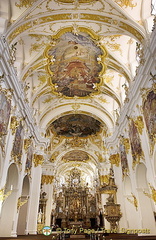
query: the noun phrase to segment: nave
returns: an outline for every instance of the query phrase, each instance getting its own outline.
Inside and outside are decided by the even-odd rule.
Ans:
[[[120,239],[156,239],[156,15],[156,0],[0,0],[0,239],[43,239],[64,240],[85,239],[89,240]],[[77,229],[84,229],[78,234],[61,235],[57,228],[73,230],[73,226]],[[86,233],[87,229],[100,229],[100,233]],[[44,236],[43,229],[49,231],[56,230],[48,236]],[[103,235],[102,229],[114,232]],[[130,229],[123,232],[122,229]]]

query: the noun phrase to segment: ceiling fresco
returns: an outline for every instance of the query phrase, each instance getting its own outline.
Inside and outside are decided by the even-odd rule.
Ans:
[[[74,151],[71,151],[65,154],[62,158],[62,160],[66,162],[71,161],[85,161],[89,160],[89,158],[88,154],[84,151],[76,150],[72,150]]]
[[[71,97],[77,96],[79,97],[83,97],[87,96],[92,93],[97,92],[97,86],[101,81],[100,77],[101,72],[104,72],[104,63],[101,63],[100,60],[102,55],[106,55],[106,52],[103,46],[103,49],[96,45],[92,38],[86,33],[75,34],[71,32],[65,33],[54,42],[52,42],[53,46],[48,47],[48,50],[46,50],[46,54],[50,61],[49,60],[48,69],[51,76],[52,74],[51,81],[53,88],[54,92],[63,94],[64,96]]]
[[[48,130],[52,129],[51,130],[58,135],[64,136],[67,137],[71,137],[75,136],[82,137],[86,137],[90,135],[95,134],[100,131],[100,129],[101,123],[97,120],[92,117],[82,114],[70,114],[59,118],[52,123],[49,127]]]

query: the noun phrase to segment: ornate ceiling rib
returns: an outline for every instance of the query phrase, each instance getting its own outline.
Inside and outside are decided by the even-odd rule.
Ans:
[[[34,18],[24,21],[24,24],[22,21],[17,24],[18,23],[11,25],[11,26],[8,31],[7,37],[10,42],[15,41],[17,37],[24,33],[25,31],[29,31],[31,28],[36,27],[40,25],[41,26],[44,24],[49,24],[53,22],[58,22],[64,20],[66,24],[70,24],[70,27],[75,19],[76,23],[79,19],[83,23],[84,21],[89,22],[91,21],[103,24],[107,24],[107,26],[112,26],[120,30],[122,35],[124,30],[124,34],[131,36],[141,42],[142,42],[145,37],[145,33],[144,29],[133,21],[129,19],[128,21],[123,19],[123,21],[119,20],[116,16],[111,16],[110,18],[108,14],[103,15],[88,13],[83,13],[82,10],[80,14],[77,13],[75,16],[75,12],[71,13],[55,14],[51,14],[37,18]],[[74,20],[74,16],[76,17]]]

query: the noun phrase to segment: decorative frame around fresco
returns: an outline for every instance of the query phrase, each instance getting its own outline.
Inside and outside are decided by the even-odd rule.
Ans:
[[[61,30],[55,35],[52,38],[51,44],[46,47],[45,52],[45,56],[47,59],[47,66],[46,68],[49,75],[48,84],[51,88],[53,93],[57,95],[62,97],[69,98],[76,96],[85,98],[92,94],[98,94],[100,91],[100,87],[103,83],[103,75],[106,69],[105,61],[106,55],[107,57],[107,52],[104,46],[100,42],[100,37],[94,32],[87,28],[81,27],[78,28],[78,33],[73,32],[75,31],[73,27],[69,27]],[[69,34],[75,39],[81,38],[88,36],[89,41],[90,39],[90,44],[94,44],[94,48],[96,48],[101,53],[94,60],[96,63],[96,67],[101,66],[100,72],[97,72],[98,76],[89,74],[90,70],[93,72],[92,68],[88,68],[88,66],[80,60],[80,57],[75,57],[75,61],[71,62],[67,65],[68,71],[64,67],[60,67],[58,63],[57,64],[62,70],[62,73],[58,68],[58,71],[52,71],[51,68],[55,67],[55,61],[58,55],[49,54],[50,51],[59,51],[56,46],[60,43],[59,40],[66,35]],[[71,75],[71,71],[73,75],[74,70],[78,70],[79,76]],[[64,74],[66,75],[62,79],[55,74]],[[74,41],[68,41],[69,44],[75,44],[77,46],[79,42],[71,43]],[[85,90],[80,89],[80,87],[84,88],[85,85]],[[88,90],[88,95],[84,92]],[[62,90],[58,90],[59,87]],[[59,62],[61,62],[60,59],[59,57]],[[65,63],[62,61],[63,65]],[[81,80],[79,79],[81,75]],[[86,88],[90,88],[89,90]],[[55,84],[54,82],[55,79]],[[95,79],[95,84],[94,82]],[[58,58],[57,61],[58,62]]]
[[[28,149],[27,151],[27,155],[25,167],[25,171],[29,176],[31,173],[32,164],[33,158],[33,148],[32,144],[31,144]]]
[[[3,136],[7,134],[7,130],[9,122],[11,110],[11,101],[8,97],[5,90],[0,90],[0,136]]]
[[[138,130],[133,120],[133,119],[130,118],[129,127],[129,136],[131,149],[133,161],[132,168],[134,169],[135,166],[140,163],[141,159],[144,160],[144,154],[142,149],[141,142]]]
[[[8,124],[9,126],[9,121],[11,113],[11,97],[12,96],[8,95],[8,91],[9,90],[0,88],[0,146],[2,150],[2,153],[4,153],[5,149],[4,151],[5,143],[5,139],[7,134]]]
[[[143,114],[146,127],[149,138],[150,151],[151,155],[153,152],[154,146],[156,142],[156,134],[155,136],[156,130],[156,83],[153,83],[152,87],[150,88],[145,89],[141,90],[143,91],[142,97],[143,99],[142,106]],[[148,96],[152,95],[153,92],[153,99],[148,99]],[[145,109],[145,107],[146,103],[147,105]],[[151,108],[152,105],[152,110]],[[153,123],[153,127],[152,125]]]
[[[23,148],[24,136],[24,131],[23,126],[21,120],[19,124],[19,125],[16,130],[15,137],[13,144],[12,152],[11,153],[11,157],[15,160],[13,161],[20,165],[21,163],[22,152]]]
[[[129,170],[128,166],[128,162],[127,157],[126,149],[123,143],[120,141],[119,147],[120,155],[121,162],[122,172],[123,178],[128,175]]]

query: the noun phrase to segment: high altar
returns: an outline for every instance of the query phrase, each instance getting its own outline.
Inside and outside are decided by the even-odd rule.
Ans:
[[[98,225],[99,219],[99,213],[97,205],[98,205],[97,196],[97,194],[91,194],[87,183],[84,187],[81,182],[81,172],[77,169],[75,168],[71,170],[70,178],[67,186],[63,185],[62,190],[56,198],[56,207],[54,215],[55,217],[55,223],[61,227],[70,227],[74,225],[75,226],[95,227]]]

